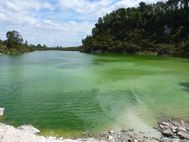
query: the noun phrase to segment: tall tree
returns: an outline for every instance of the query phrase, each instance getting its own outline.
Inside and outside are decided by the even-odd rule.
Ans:
[[[23,44],[23,40],[24,41],[22,36],[21,35],[18,31],[12,30],[14,31],[8,31],[6,35],[7,39],[7,45],[9,48],[13,48],[17,47],[17,45]]]

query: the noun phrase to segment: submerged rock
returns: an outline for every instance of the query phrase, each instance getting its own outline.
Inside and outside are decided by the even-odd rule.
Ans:
[[[4,108],[0,108],[0,116],[3,116],[4,114]]]

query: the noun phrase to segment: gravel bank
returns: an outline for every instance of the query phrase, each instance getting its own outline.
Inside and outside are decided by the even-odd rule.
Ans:
[[[40,131],[32,126],[30,125],[24,125],[17,128],[16,128],[12,126],[1,123],[0,124],[0,142],[189,142],[189,138],[187,137],[182,137],[184,136],[188,136],[189,127],[188,123],[186,123],[182,121],[168,120],[170,121],[165,121],[160,123],[159,128],[162,133],[162,137],[158,138],[150,137],[141,132],[136,132],[133,130],[110,131],[106,133],[100,134],[93,137],[89,134],[85,134],[86,138],[72,139],[68,139],[53,137],[50,136],[48,137],[37,135]],[[175,133],[172,132],[174,129]],[[180,135],[181,133],[182,131],[182,135]]]

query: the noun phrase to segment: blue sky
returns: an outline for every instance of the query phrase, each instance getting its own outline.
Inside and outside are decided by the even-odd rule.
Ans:
[[[64,46],[76,46],[81,44],[81,40],[91,33],[91,30],[98,19],[100,17],[112,11],[122,7],[126,8],[130,6],[137,6],[141,0],[2,0],[0,3],[0,39],[5,39],[6,32],[10,30],[15,30],[19,31],[24,38],[26,40],[30,43],[37,44],[37,43],[44,44],[51,46],[57,46],[55,45]],[[152,3],[157,2],[157,0],[142,0],[147,3]],[[167,1],[165,0],[158,0],[161,1]]]

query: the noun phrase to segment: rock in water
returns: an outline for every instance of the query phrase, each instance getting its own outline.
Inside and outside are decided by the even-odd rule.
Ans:
[[[0,116],[3,116],[4,112],[4,108],[0,108]]]

